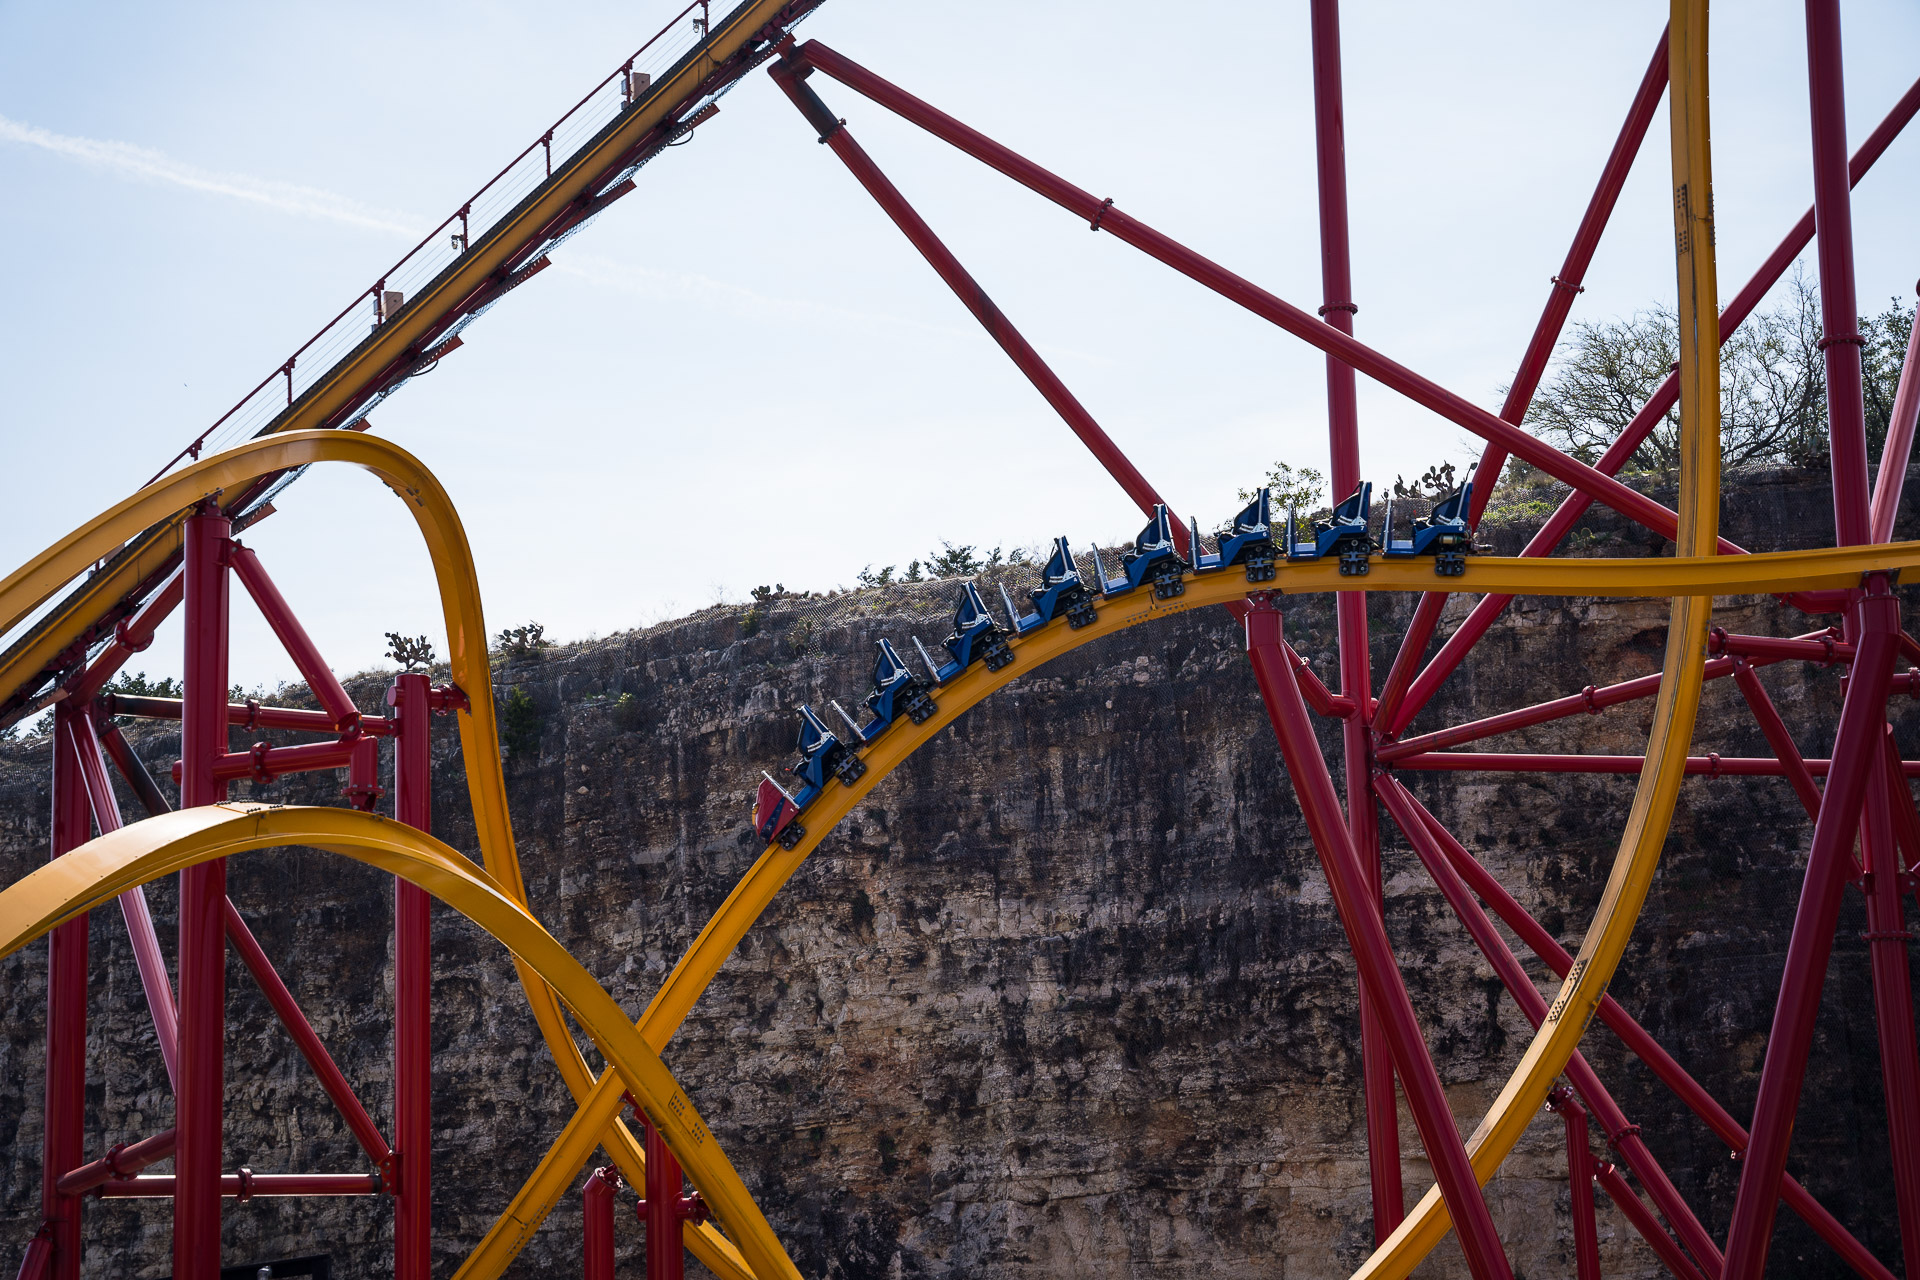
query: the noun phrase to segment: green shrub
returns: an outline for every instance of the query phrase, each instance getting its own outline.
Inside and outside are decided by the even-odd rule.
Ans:
[[[552,647],[552,642],[544,639],[544,625],[531,621],[523,626],[504,629],[496,636],[495,652],[511,658],[523,658],[531,656],[544,649]]]
[[[503,702],[500,719],[500,741],[509,760],[517,761],[537,757],[541,738],[542,719],[534,700],[523,688],[516,686],[510,690]]]

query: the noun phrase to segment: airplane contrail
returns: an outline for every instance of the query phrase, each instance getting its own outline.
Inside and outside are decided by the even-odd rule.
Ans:
[[[0,116],[0,140],[33,147],[130,178],[151,180],[261,205],[289,213],[410,238],[419,235],[426,222],[407,214],[374,207],[322,189],[200,169],[177,161],[158,151],[126,143],[59,134]]]

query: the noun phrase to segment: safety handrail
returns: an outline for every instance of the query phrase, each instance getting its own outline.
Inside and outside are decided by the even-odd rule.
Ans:
[[[552,150],[553,140],[603,92],[632,74],[642,57],[666,67],[711,33],[711,0],[691,0],[660,29],[443,220],[271,372],[144,482],[150,484],[185,459],[198,459],[215,433],[263,395],[279,379],[286,378],[287,394],[282,408],[296,400],[295,377],[301,360],[369,300],[373,303],[375,327],[382,323],[381,294],[404,274],[407,280],[437,276],[441,263],[421,274],[417,263],[457,223],[461,225],[455,258],[496,225],[528,191],[553,175]],[[472,226],[472,209],[538,150],[545,153],[545,173],[511,198],[498,204],[499,216],[479,230]],[[582,147],[598,134],[600,126],[647,95],[623,96],[620,106],[594,123],[581,140]],[[664,42],[697,10],[701,16],[684,29],[696,34],[685,49],[676,49]]]

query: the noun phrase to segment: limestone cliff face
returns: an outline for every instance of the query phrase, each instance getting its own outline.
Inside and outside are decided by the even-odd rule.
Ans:
[[[813,856],[738,950],[665,1055],[810,1277],[1344,1277],[1371,1247],[1353,964],[1230,617],[1212,609],[1104,640],[1018,681],[909,760]],[[944,635],[952,588],[935,585],[772,602],[747,623],[731,608],[498,666],[495,694],[524,688],[538,709],[538,745],[507,765],[515,822],[535,911],[635,1015],[760,850],[747,821],[757,771],[785,763],[797,703],[860,697],[876,638]],[[1782,781],[1693,779],[1684,789],[1671,843],[1614,994],[1737,1116],[1749,1114],[1799,883],[1809,823]],[[443,910],[436,917],[436,1270],[448,1275],[533,1167],[571,1109],[498,946]],[[359,866],[296,849],[240,860],[232,893],[377,1118],[389,1108],[390,884]],[[1568,946],[1577,945],[1609,867],[1634,779],[1411,773],[1410,786]],[[1853,896],[1835,948],[1792,1167],[1883,1259],[1897,1256],[1861,912]],[[1389,822],[1385,824],[1385,916],[1458,1119],[1470,1129],[1521,1054],[1530,1031]],[[1438,726],[1659,669],[1663,603],[1524,600],[1509,613],[1415,727]],[[261,1170],[360,1170],[365,1163],[236,961],[230,964],[228,1159]],[[165,1128],[173,1110],[117,914],[93,919],[92,1150]],[[16,1251],[36,1226],[45,944],[0,963],[0,1240]],[[1598,1028],[1588,1052],[1669,1173],[1718,1233],[1731,1209],[1738,1168],[1709,1133]],[[229,1261],[331,1251],[340,1277],[385,1273],[391,1210],[376,1200],[229,1205]],[[1488,1193],[1519,1274],[1570,1276],[1569,1199],[1558,1120],[1539,1121]],[[1727,500],[1727,533],[1757,547],[1814,546],[1830,538],[1823,483],[1760,475]],[[0,754],[0,872],[9,882],[46,856],[46,744],[27,741]],[[93,1275],[167,1275],[164,1205],[90,1204]],[[1840,697],[1839,671],[1781,664],[1762,675],[1809,755],[1825,755]],[[1638,753],[1647,703],[1487,743],[1489,748]],[[1765,745],[1729,683],[1708,689],[1696,750],[1762,755]],[[579,1266],[578,1199],[571,1192],[513,1274],[568,1274]],[[452,731],[438,743],[435,826],[456,848],[474,849]],[[1842,1269],[1799,1222],[1783,1212],[1774,1262],[1783,1275],[1838,1276]],[[1288,600],[1287,635],[1333,683],[1330,605]],[[1608,1276],[1654,1276],[1659,1266],[1609,1205],[1599,1214]],[[1817,625],[1766,600],[1725,608],[1723,626],[1784,636]],[[1658,554],[1659,546],[1595,515],[1579,540],[1599,554]],[[1376,671],[1390,663],[1412,600],[1373,598]],[[254,794],[330,803],[337,780],[315,776]],[[141,731],[140,752],[163,774],[179,743],[161,727]],[[1528,533],[1526,510],[1482,535],[1510,553]],[[174,893],[162,884],[151,895],[170,948]],[[1920,719],[1902,702],[1894,722],[1911,756]],[[1422,1274],[1465,1275],[1450,1242]],[[1424,1160],[1408,1158],[1409,1202],[1429,1184]],[[621,1247],[637,1276],[639,1232],[627,1222]],[[379,680],[353,687],[362,706],[378,705]]]

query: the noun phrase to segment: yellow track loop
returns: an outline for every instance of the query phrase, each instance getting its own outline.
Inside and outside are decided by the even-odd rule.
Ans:
[[[564,166],[546,191],[479,239],[457,264],[304,393],[273,427],[281,434],[319,427],[349,403],[356,391],[381,371],[396,363],[464,300],[502,269],[530,236],[554,221],[572,202],[590,194],[597,179],[725,61],[736,55],[781,8],[786,0],[756,0],[733,21],[716,27],[701,57],[694,58],[619,121],[592,150]],[[0,667],[0,698],[6,698],[94,624],[181,545],[180,521],[168,519],[124,534],[121,540],[145,534],[137,552],[107,566],[57,611],[38,624],[30,644]],[[0,634],[12,629],[21,616],[1,613]]]
[[[1526,1053],[1468,1143],[1477,1178],[1487,1183],[1544,1104],[1549,1090],[1574,1053],[1612,978],[1643,905],[1668,834],[1700,701],[1712,596],[1677,594],[1672,603],[1667,648],[1646,757],[1625,830],[1599,907],[1557,997]],[[1708,112],[1707,0],[1672,0],[1670,23],[1672,158],[1678,286],[1681,407],[1681,479],[1677,545],[1682,556],[1709,557],[1717,546],[1720,467],[1720,384],[1717,287],[1714,261]],[[1434,1187],[1356,1274],[1356,1280],[1402,1280],[1445,1237],[1451,1222]]]
[[[303,845],[346,856],[415,883],[489,933],[513,954],[517,964],[557,994],[602,1052],[626,1090],[638,1098],[702,1195],[733,1234],[744,1260],[761,1279],[800,1277],[735,1171],[682,1090],[615,1001],[500,883],[430,835],[375,814],[340,808],[230,804],[195,808],[151,818],[100,837],[44,865],[0,893],[0,957],[10,954],[78,913],[105,905],[122,892],[199,863],[278,846]]]
[[[1237,570],[1190,579],[1183,596],[1160,602],[1144,591],[1101,606],[1097,623],[1078,631],[1056,624],[1012,644],[1015,662],[995,673],[977,664],[935,694],[941,710],[923,725],[900,721],[861,754],[869,769],[853,787],[832,785],[801,815],[807,834],[791,851],[771,843],[710,920],[652,1000],[639,1025],[649,1043],[664,1047],[741,939],[823,838],[897,766],[970,708],[1007,684],[1072,649],[1130,627],[1198,607],[1228,603],[1248,595],[1248,586]],[[1474,590],[1560,595],[1652,594],[1678,582],[1727,594],[1804,589],[1813,582],[1855,586],[1869,562],[1862,548],[1721,558],[1555,561],[1478,558],[1468,562]],[[620,1087],[612,1075],[602,1077],[493,1232],[527,1231],[546,1216],[620,1109]],[[1274,586],[1293,592],[1351,589],[1422,591],[1432,589],[1432,565],[1384,563],[1364,579],[1340,578],[1332,564],[1283,565]],[[1700,656],[1711,597],[1685,599],[1700,612],[1685,623],[1701,634],[1691,652]],[[1669,815],[1682,772],[1689,732],[1680,736],[1664,811]],[[1920,542],[1894,548],[1892,557],[1903,566],[1920,565]],[[490,1280],[498,1271],[463,1270],[456,1280]],[[1444,1237],[1448,1222],[1440,1218],[1435,1239]],[[1699,672],[1695,667],[1692,697],[1697,704]],[[1631,900],[1636,916],[1644,882]]]
[[[420,460],[388,440],[358,432],[308,431],[261,438],[172,473],[119,503],[46,550],[0,582],[0,617],[16,620],[127,539],[206,498],[276,471],[319,462],[349,462],[373,472],[407,504],[428,547],[442,602],[452,680],[469,696],[471,710],[457,717],[478,841],[489,872],[515,902],[527,902],[504,792],[480,594],[464,530],[444,489]],[[535,1017],[564,1082],[579,1101],[591,1090],[595,1076],[567,1027],[554,993],[516,959],[516,968]],[[716,1274],[741,1280],[749,1275],[724,1237],[711,1228],[688,1226],[688,1245]],[[643,1185],[644,1150],[622,1123],[603,1133],[612,1156],[632,1185]],[[513,1242],[513,1253],[524,1243],[524,1235]]]

